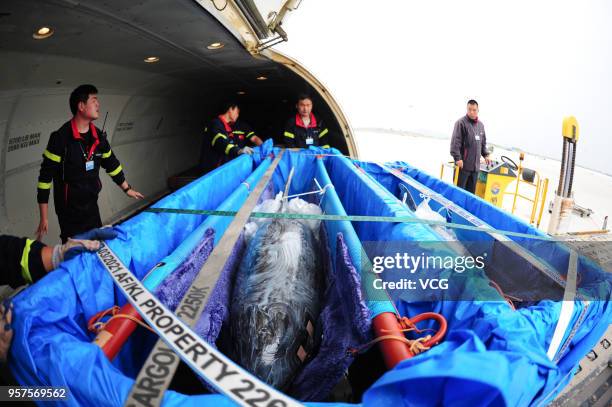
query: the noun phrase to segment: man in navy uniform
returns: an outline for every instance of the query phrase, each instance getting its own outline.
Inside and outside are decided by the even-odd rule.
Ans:
[[[204,173],[211,171],[241,154],[252,154],[253,150],[247,143],[258,146],[263,143],[252,128],[245,122],[239,119],[240,109],[236,102],[228,102],[223,105],[222,111],[223,113],[213,119],[205,131],[205,137],[202,147],[200,158],[200,170]]]
[[[287,147],[307,148],[310,146],[319,146],[323,148],[330,148],[329,142],[330,138],[329,131],[322,119],[316,116],[312,113],[313,104],[312,99],[308,94],[301,94],[298,98],[296,106],[297,114],[286,122],[283,138]]]
[[[69,237],[102,226],[97,200],[102,187],[99,175],[100,167],[104,168],[118,186],[131,198],[142,199],[143,195],[133,189],[126,180],[123,170],[108,141],[106,134],[91,123],[99,117],[99,104],[97,96],[98,90],[92,85],[81,85],[70,94],[69,103],[73,118],[51,134],[47,147],[44,152],[38,182],[37,200],[39,204],[40,220],[36,233],[37,239],[41,240],[48,230],[48,202],[51,186],[53,186],[55,210],[58,217],[62,242],[66,242]]]
[[[100,246],[99,240],[107,240],[114,239],[118,233],[112,228],[98,228],[76,236],[75,239],[69,239],[66,243],[53,246],[47,246],[40,242],[29,239],[6,235],[0,235],[0,285],[7,285],[13,288],[35,283],[51,271],[57,268],[61,262],[76,256],[84,251],[97,251]],[[13,333],[11,325],[12,319],[12,304],[0,304],[0,364],[5,362],[12,341]]]

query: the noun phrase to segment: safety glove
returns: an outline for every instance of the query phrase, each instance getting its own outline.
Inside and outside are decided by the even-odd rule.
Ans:
[[[117,232],[111,227],[104,227],[102,228],[97,228],[81,234],[75,235],[74,238],[69,238],[67,242],[63,244],[54,246],[52,258],[53,268],[57,268],[61,262],[72,258],[85,251],[97,251],[100,247],[100,240],[109,240],[114,238],[117,236]]]
[[[237,152],[240,154],[245,154],[252,155],[254,151],[251,147],[246,146],[244,147]]]

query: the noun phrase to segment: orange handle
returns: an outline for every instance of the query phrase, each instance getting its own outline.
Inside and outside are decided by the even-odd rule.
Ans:
[[[439,326],[436,333],[428,340],[422,344],[428,348],[439,343],[447,332],[447,321],[441,314],[430,312],[420,314],[410,319],[404,319],[405,323],[400,321],[395,313],[390,312],[386,312],[378,315],[373,319],[372,324],[376,337],[396,337],[405,338],[403,330],[410,326],[426,320],[432,319],[438,322]],[[379,343],[385,364],[390,369],[394,368],[399,362],[414,356],[409,347],[404,341],[396,340],[390,338],[386,338]]]

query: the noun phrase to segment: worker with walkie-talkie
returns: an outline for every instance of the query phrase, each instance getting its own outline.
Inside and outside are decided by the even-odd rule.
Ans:
[[[143,195],[132,188],[126,179],[121,165],[111,148],[105,133],[93,125],[99,114],[98,90],[92,85],[80,85],[70,94],[69,103],[73,118],[51,134],[47,147],[43,154],[43,159],[38,180],[37,198],[40,212],[40,220],[36,235],[39,241],[48,230],[48,202],[51,186],[54,190],[54,203],[61,231],[62,242],[66,242],[68,238],[98,227],[102,226],[97,200],[102,187],[99,175],[99,168],[103,167],[116,184],[131,198],[142,199]]]

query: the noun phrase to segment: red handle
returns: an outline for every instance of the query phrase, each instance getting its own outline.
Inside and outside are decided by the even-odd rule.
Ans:
[[[400,321],[395,313],[390,312],[386,312],[378,315],[373,319],[372,324],[376,337],[387,337],[379,343],[386,367],[390,369],[394,367],[400,362],[414,356],[406,342],[394,339],[389,337],[395,337],[406,338],[403,330],[412,327],[418,323],[432,319],[438,322],[439,326],[435,334],[428,340],[422,343],[425,347],[430,347],[439,343],[447,332],[447,321],[441,314],[430,312],[423,313],[411,318]]]
[[[115,318],[110,320],[98,334],[93,342],[100,347],[107,357],[111,360],[118,354],[122,347],[129,337],[138,326],[138,323],[131,319],[132,318],[142,322],[142,318],[132,305],[128,303],[121,308],[116,314],[127,315],[129,318]]]

